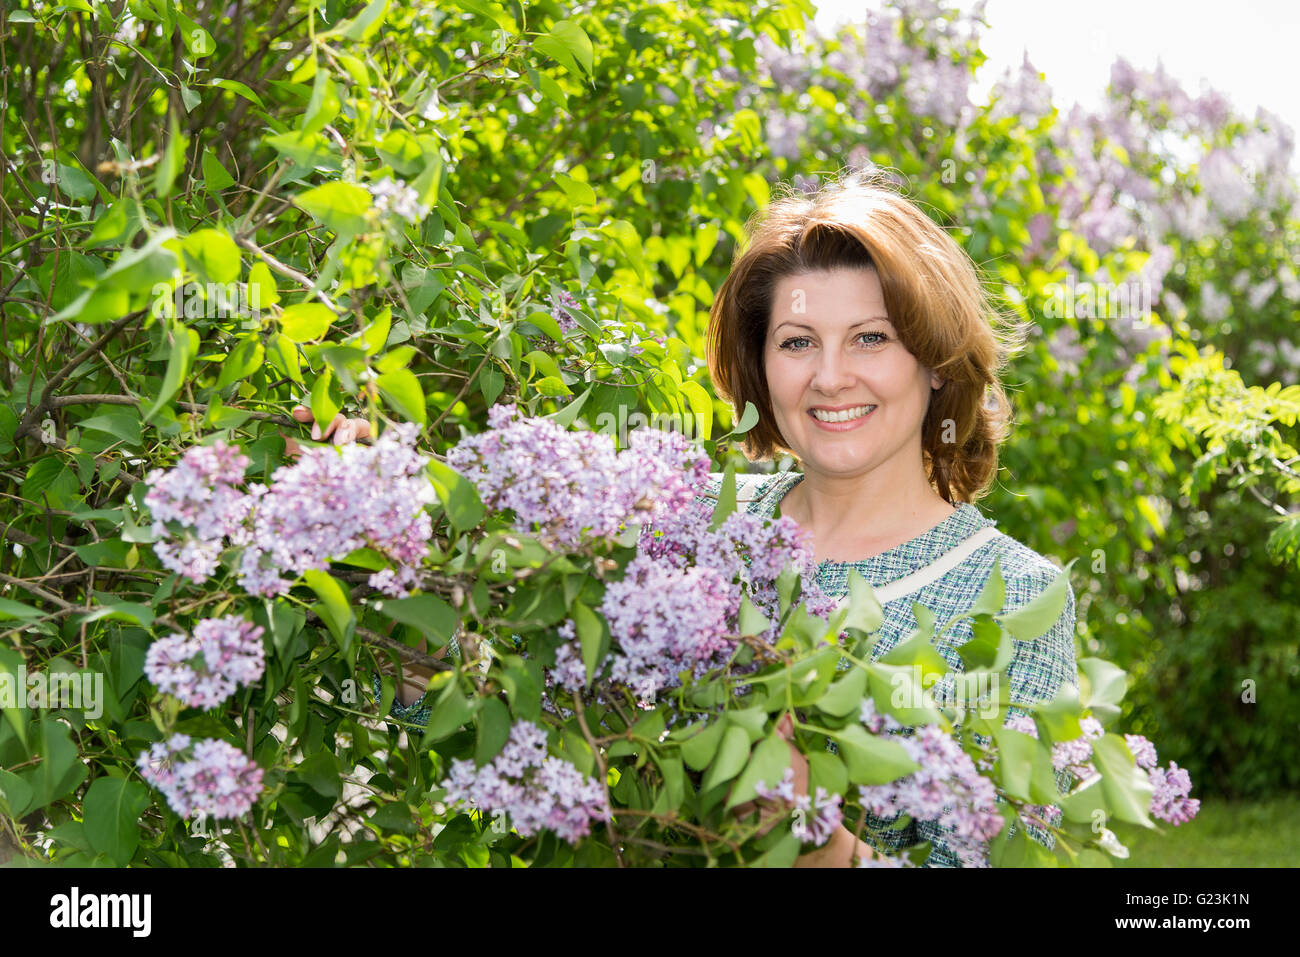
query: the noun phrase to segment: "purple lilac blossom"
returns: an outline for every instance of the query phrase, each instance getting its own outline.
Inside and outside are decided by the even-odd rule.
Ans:
[[[239,584],[248,593],[268,597],[286,593],[298,576],[310,569],[326,570],[330,561],[363,546],[385,553],[394,566],[372,574],[369,584],[392,596],[405,595],[418,581],[418,565],[427,553],[432,524],[424,507],[437,499],[425,469],[428,459],[413,450],[419,426],[404,424],[389,428],[373,445],[327,446],[305,450],[296,463],[277,468],[270,487],[253,482],[246,493],[236,489],[249,460],[240,451],[222,443],[190,448],[172,470],[151,472],[145,503],[153,513],[156,551],[164,565],[200,584],[215,570],[224,539],[244,550],[239,567]],[[170,539],[167,523],[179,522],[184,536],[178,543]]]
[[[310,569],[326,570],[330,560],[366,546],[386,554],[397,567],[371,575],[370,585],[398,597],[417,583],[419,563],[427,554],[432,527],[425,505],[436,502],[436,494],[425,470],[429,459],[413,450],[419,427],[408,423],[391,427],[371,446],[351,444],[338,448],[327,446],[305,450],[295,464],[276,469],[271,487],[259,496],[255,508],[250,546],[243,555],[240,584],[254,594],[275,595],[288,589],[285,571],[297,576]]]
[[[664,430],[634,430],[627,451],[617,452],[611,436],[589,431],[567,431],[544,417],[521,417],[515,404],[494,406],[489,412],[489,431],[463,439],[447,453],[446,463],[474,482],[486,507],[495,510],[513,510],[518,531],[531,534],[537,524],[539,539],[559,547],[575,547],[586,539],[617,536],[632,521],[643,521],[687,507],[695,496],[692,490],[708,478],[708,457],[680,433]]]
[[[470,760],[454,759],[442,784],[451,803],[464,802],[488,814],[507,813],[519,834],[527,838],[542,829],[552,830],[564,840],[574,843],[588,834],[592,820],[609,820],[610,814],[600,782],[584,775],[568,762],[547,754],[546,732],[528,720],[514,724],[504,750],[480,769]]]
[[[261,639],[264,629],[237,616],[228,616],[218,619],[206,619],[197,624],[191,637],[175,634],[157,640],[150,646],[146,655],[145,672],[150,681],[162,692],[176,697],[188,707],[209,708],[217,706],[240,686],[246,686],[262,678],[265,664]],[[201,654],[202,664],[195,664]]]
[[[175,733],[164,742],[157,742],[148,750],[140,753],[136,763],[145,781],[161,790],[175,813],[184,818],[198,813],[220,819],[241,817],[251,810],[263,788],[263,769],[227,742],[211,739],[200,739],[195,743],[187,734]]]
[[[1167,770],[1157,767],[1152,768],[1148,773],[1154,790],[1149,812],[1155,817],[1177,826],[1190,820],[1199,812],[1200,801],[1189,797],[1192,784],[1188,772],[1184,769],[1180,769],[1175,762],[1171,762]]]
[[[859,787],[863,806],[878,816],[890,818],[902,812],[917,820],[937,820],[941,826],[953,829],[949,845],[964,866],[987,866],[987,843],[1000,832],[1004,822],[995,807],[996,793],[992,783],[978,772],[972,760],[952,737],[935,724],[917,728],[914,736],[896,738],[919,766],[919,770],[888,784]]]
[[[145,479],[149,489],[143,500],[153,517],[152,532],[158,538],[153,548],[164,566],[196,583],[201,583],[215,571],[221,550],[222,538],[238,534],[253,500],[235,487],[242,482],[249,460],[238,448],[219,440],[210,446],[194,446],[188,449],[172,469],[153,469]],[[168,523],[180,525],[180,540],[172,540]]]

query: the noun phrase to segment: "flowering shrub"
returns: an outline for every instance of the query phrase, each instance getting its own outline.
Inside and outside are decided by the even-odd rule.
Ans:
[[[0,696],[0,835],[26,857],[70,864],[194,865],[222,856],[264,864],[786,864],[874,805],[946,822],[968,863],[1095,863],[1120,851],[1124,830],[1194,814],[1184,769],[1203,784],[1195,722],[1219,720],[1213,707],[1156,711],[1154,678],[1126,697],[1121,669],[1084,657],[1082,695],[1036,705],[1018,724],[932,705],[902,676],[914,661],[870,659],[878,612],[860,581],[843,609],[815,590],[796,527],[728,510],[701,524],[686,513],[705,472],[742,465],[735,442],[748,428],[715,399],[701,362],[710,302],[748,218],[781,179],[807,188],[840,163],[893,168],[1041,331],[1013,371],[1022,415],[1004,457],[1018,484],[989,500],[1007,532],[1040,551],[1107,549],[1086,594],[1087,647],[1210,701],[1221,676],[1151,667],[1155,617],[1215,596],[1178,587],[1198,506],[1177,504],[1195,454],[1178,424],[1154,416],[1171,358],[1214,345],[1260,374],[1293,375],[1283,330],[1300,290],[1282,238],[1295,226],[1283,162],[1292,147],[1270,117],[1239,118],[1211,94],[1189,101],[1165,78],[1118,67],[1102,113],[1057,116],[1031,64],[974,101],[980,15],[908,0],[872,14],[858,31],[801,42],[798,8],[719,1],[680,7],[349,4],[130,4],[89,17],[22,0],[5,17],[12,84],[4,109],[0,448],[3,490],[0,686],[22,674],[101,676],[103,707],[34,707]],[[1147,281],[1153,319],[1057,312],[1053,285]],[[384,673],[376,704],[357,690],[402,661],[428,668],[427,723],[388,719],[395,682]],[[1011,620],[994,576],[974,620],[1026,635],[1050,621],[1054,598]],[[794,746],[810,763],[809,794],[794,794],[777,717],[794,720]],[[1262,740],[1236,750],[1274,781],[1296,771]],[[735,810],[756,799],[793,804],[771,831]],[[694,440],[624,425],[633,413],[674,416]],[[1148,731],[1176,761],[1165,769],[1119,726]],[[196,816],[224,817],[225,832],[199,839]],[[1273,654],[1259,667],[1283,681],[1290,658]],[[38,131],[23,111],[39,99],[51,115]],[[1281,616],[1265,624],[1288,641],[1295,628]]]
[[[764,520],[720,503],[708,523],[693,510],[709,465],[706,455],[677,432],[634,432],[621,452],[609,437],[526,416],[510,404],[490,409],[489,428],[450,449],[438,482],[408,454],[411,432],[395,426],[367,450],[320,447],[280,470],[251,506],[230,494],[243,463],[226,448],[188,450],[172,471],[153,473],[147,501],[187,528],[225,529],[227,538],[256,548],[257,537],[236,533],[221,509],[254,523],[265,501],[298,502],[295,530],[281,539],[311,541],[312,561],[280,566],[320,574],[364,545],[403,569],[418,604],[437,583],[410,555],[455,549],[452,541],[383,550],[378,533],[357,534],[319,503],[347,506],[349,485],[338,483],[336,463],[350,461],[365,483],[404,488],[404,503],[474,501],[487,515],[482,542],[505,541],[522,556],[531,542],[555,573],[527,564],[537,599],[585,559],[602,573],[573,591],[563,622],[537,628],[521,617],[461,645],[461,660],[444,677],[419,747],[432,747],[443,776],[430,796],[454,820],[478,820],[484,842],[516,857],[548,833],[577,848],[580,860],[675,864],[700,854],[724,864],[790,863],[803,845],[823,846],[844,822],[846,803],[885,816],[938,821],[963,865],[1053,860],[1046,850],[1013,843],[1011,822],[1051,829],[1058,857],[1072,864],[1087,847],[1126,854],[1109,826],[1092,833],[1077,821],[1080,807],[1153,828],[1149,815],[1178,823],[1195,813],[1185,773],[1154,768],[1154,750],[1145,738],[1129,735],[1103,775],[1090,763],[1105,729],[1069,689],[1034,716],[994,722],[985,711],[949,712],[936,706],[919,676],[875,665],[866,652],[883,614],[869,586],[855,574],[850,603],[840,607],[803,579],[813,568],[807,534],[789,519]],[[191,708],[211,708],[262,673],[261,627],[235,616],[199,621],[191,639],[177,634],[154,642],[146,657],[146,672],[158,691]],[[260,777],[230,745],[204,740],[182,761],[190,736],[169,730],[136,763],[176,813],[240,817],[261,794]],[[1076,795],[1047,794],[1033,764],[1049,757],[1040,749],[1008,751],[986,733],[1000,726],[1038,739],[1040,722],[1052,742],[1050,762],[1084,782]],[[804,748],[822,746],[809,793],[796,794],[787,745],[774,728],[783,714],[795,715]],[[789,804],[791,820],[770,837],[732,809],[755,797]],[[1016,633],[1044,629],[1058,617],[1063,591],[1056,587],[1012,615]],[[996,569],[972,615],[992,624],[1003,584]],[[508,625],[515,646],[510,654],[487,650]],[[430,637],[452,637],[436,625],[397,613]],[[473,731],[472,758],[451,743],[462,729]],[[889,658],[888,665],[912,664],[906,644]],[[191,496],[193,507],[178,505],[184,488],[218,492]],[[235,548],[224,559],[231,571],[246,564]],[[926,723],[907,729],[900,714],[920,715]],[[1093,789],[1103,776],[1120,798]],[[1114,710],[1114,685],[1105,688],[1105,709]],[[392,605],[379,599],[369,604],[382,617]],[[340,613],[316,612],[337,629]],[[428,528],[424,510],[407,528]],[[239,579],[250,601],[261,591]]]

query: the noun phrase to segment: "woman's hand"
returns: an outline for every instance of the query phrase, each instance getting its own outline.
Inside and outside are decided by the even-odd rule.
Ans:
[[[858,858],[876,858],[876,853],[864,842],[841,824],[825,845],[800,855],[794,863],[793,867],[850,867],[856,865]],[[789,743],[795,797],[807,796],[809,792],[810,771],[807,757],[793,744],[793,717],[787,711],[778,722],[774,730]],[[766,835],[776,824],[782,815],[790,812],[795,806],[794,801],[760,798],[737,806],[734,812],[740,817],[747,817],[757,808],[761,809],[758,836]]]
[[[795,807],[794,802],[772,798],[758,798],[739,805],[733,811],[738,817],[745,818],[752,814],[756,809],[760,809],[760,826],[758,832],[759,836],[766,835],[776,824],[783,815],[788,813]],[[787,711],[778,722],[775,729],[777,733],[789,743],[791,767],[794,771],[794,792],[796,796],[807,794],[810,775],[807,759],[793,744],[793,722],[791,714]],[[767,782],[769,786],[775,786],[776,782]]]
[[[290,414],[294,420],[303,423],[312,422],[311,438],[315,441],[329,439],[337,446],[361,439],[368,439],[372,437],[371,427],[367,420],[359,418],[346,418],[339,412],[322,432],[318,423],[314,423],[314,415],[307,406],[297,405]],[[301,453],[301,446],[291,436],[286,436],[286,455],[293,456]]]

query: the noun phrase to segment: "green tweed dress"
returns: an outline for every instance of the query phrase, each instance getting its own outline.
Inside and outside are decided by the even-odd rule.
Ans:
[[[1043,556],[1005,534],[998,533],[944,575],[920,590],[882,602],[884,618],[879,639],[872,650],[872,661],[885,654],[918,626],[912,608],[914,601],[933,611],[940,623],[973,605],[998,559],[1006,587],[1006,611],[1027,604],[1058,576],[1060,569]],[[853,562],[825,560],[817,566],[817,583],[827,595],[838,599],[848,593],[848,574],[855,567],[875,589],[918,571],[995,521],[984,516],[976,506],[962,502],[948,518],[915,538],[867,559]],[[1038,639],[1018,642],[1008,670],[1012,715],[1029,713],[1013,705],[1052,699],[1063,683],[1078,684],[1074,637],[1075,600],[1072,588],[1067,588],[1067,603],[1054,627]],[[883,833],[878,843],[893,851],[928,841],[932,846],[925,867],[959,867],[958,859],[945,840],[946,830],[933,821],[913,821],[900,830],[887,830],[896,818],[884,819],[867,812],[867,825]],[[771,518],[788,492],[805,476],[789,469],[758,480],[745,507],[749,513]],[[970,621],[966,618],[932,641],[949,664],[952,673],[961,673],[964,665],[956,649],[972,637]],[[695,499],[698,518],[707,521],[715,506],[723,475],[713,473],[706,494]],[[1054,847],[1054,835],[1036,825],[1028,825],[1026,833],[1048,848]],[[954,682],[950,675],[931,689],[937,700],[951,697]],[[1063,795],[1072,781],[1067,771],[1058,771],[1055,777]]]
[[[874,661],[918,626],[911,605],[916,601],[934,612],[939,622],[973,606],[998,557],[1006,587],[1006,610],[1023,606],[1039,595],[1060,571],[1051,561],[1008,536],[998,533],[943,576],[915,592],[884,602],[881,635],[871,652]],[[872,557],[856,562],[822,561],[817,568],[817,582],[827,595],[837,598],[847,594],[848,573],[855,567],[872,587],[879,587],[920,570],[986,526],[997,525],[972,504],[960,503],[953,514],[920,536]],[[1068,588],[1066,605],[1054,628],[1036,640],[1018,642],[1008,670],[1011,702],[1021,704],[1053,698],[1063,683],[1078,685],[1074,638],[1075,597]],[[877,843],[893,851],[928,841],[932,845],[925,867],[955,867],[960,863],[945,841],[945,829],[932,821],[913,821],[902,829],[890,830],[889,825],[898,818],[884,819],[868,813],[867,824],[882,834]],[[752,497],[744,506],[749,513],[771,518],[785,495],[804,477],[799,471],[787,470],[762,478],[752,477]],[[969,619],[960,621],[933,642],[955,674],[964,670],[957,648],[972,637]],[[713,473],[705,493],[695,499],[695,515],[706,523],[711,517],[722,481],[722,473]],[[397,719],[423,725],[431,713],[423,695],[407,707],[394,701],[390,714]],[[1049,849],[1054,846],[1054,837],[1047,831],[1031,824],[1026,832]],[[947,677],[931,690],[939,700],[952,693],[952,677]],[[1071,783],[1067,771],[1055,774],[1063,794]],[[380,694],[380,680],[375,674],[372,685],[377,699]],[[1010,714],[1027,714],[1023,708],[1011,707]],[[453,638],[450,652],[460,655]]]

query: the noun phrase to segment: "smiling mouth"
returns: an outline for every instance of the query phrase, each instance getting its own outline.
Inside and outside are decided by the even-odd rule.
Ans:
[[[832,412],[819,409],[810,409],[808,414],[820,421],[830,423],[853,421],[866,415],[877,407],[874,405],[864,405],[837,412]]]

